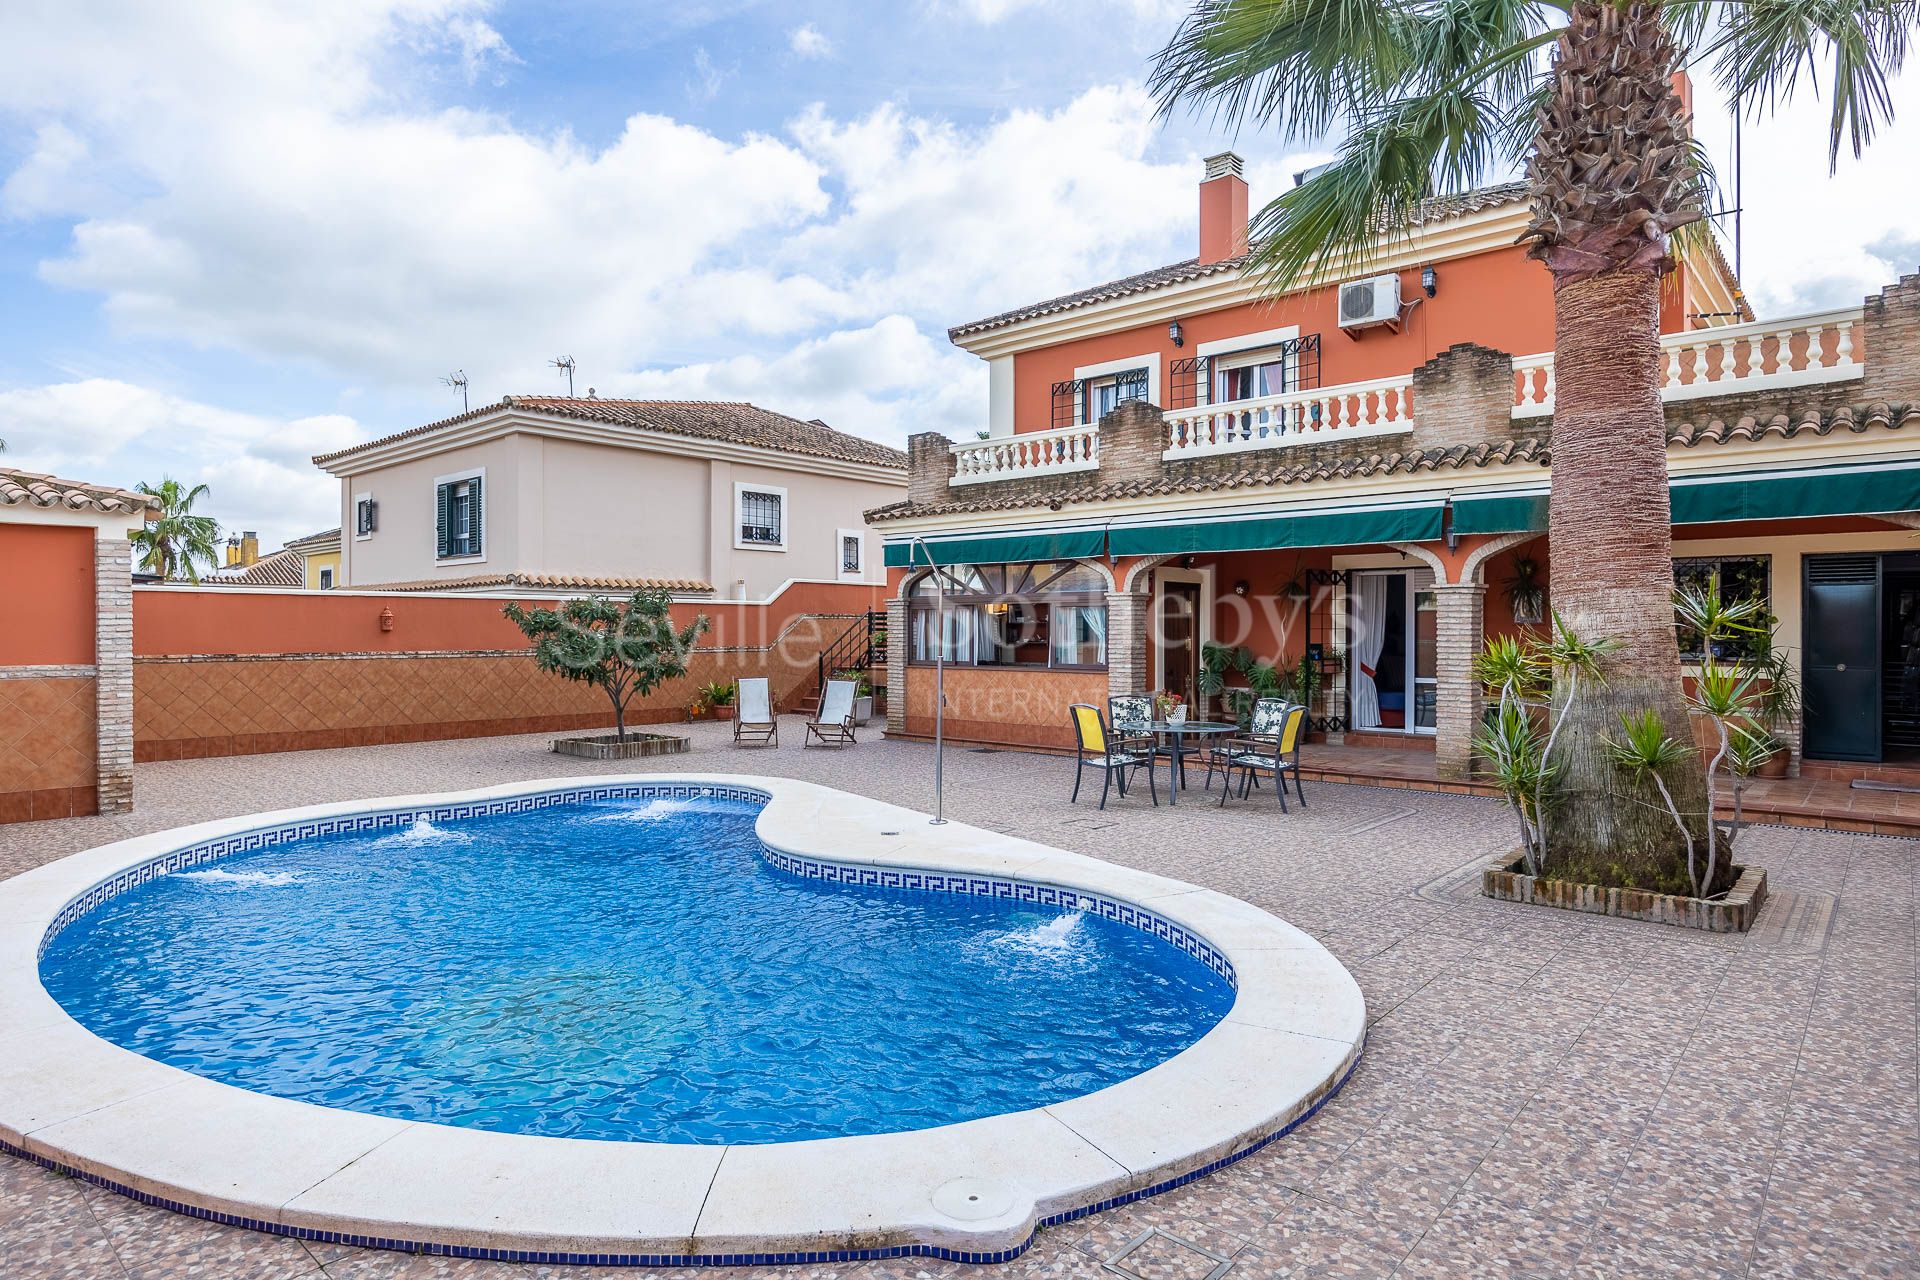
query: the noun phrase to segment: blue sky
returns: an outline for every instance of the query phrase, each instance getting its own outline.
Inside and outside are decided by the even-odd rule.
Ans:
[[[330,4],[12,0],[0,17],[0,431],[7,464],[123,484],[168,473],[213,486],[212,513],[233,528],[257,528],[269,545],[337,523],[335,488],[306,457],[458,411],[439,375],[464,367],[475,401],[564,387],[546,360],[567,353],[601,394],[743,398],[896,443],[918,429],[969,435],[985,419],[985,368],[944,340],[949,324],[1191,254],[1198,158],[1230,142],[1246,156],[1257,201],[1327,153],[1154,120],[1140,81],[1183,8],[1165,0],[902,0],[894,4],[578,3],[561,6],[479,0],[330,0]],[[1804,102],[1748,137],[1747,278],[1763,316],[1847,303],[1920,261],[1907,217],[1919,184],[1895,159],[1918,151],[1920,107],[1910,75],[1897,89],[1907,122],[1829,180],[1818,104]],[[1724,154],[1725,120],[1703,92],[1700,134]]]

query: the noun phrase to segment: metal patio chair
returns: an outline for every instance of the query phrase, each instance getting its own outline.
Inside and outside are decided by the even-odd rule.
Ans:
[[[1255,706],[1251,733],[1228,741],[1215,752],[1216,761],[1226,769],[1220,803],[1223,807],[1239,774],[1243,800],[1257,783],[1259,772],[1271,772],[1282,811],[1288,813],[1287,776],[1291,772],[1295,793],[1304,809],[1307,803],[1302,786],[1299,767],[1300,746],[1305,736],[1307,707],[1277,699],[1261,699]],[[1209,760],[1209,779],[1215,760]]]
[[[1077,744],[1076,772],[1070,803],[1077,803],[1083,772],[1090,767],[1103,772],[1103,787],[1099,807],[1103,810],[1112,786],[1117,779],[1122,799],[1127,795],[1126,770],[1146,769],[1148,775],[1150,795],[1156,808],[1158,803],[1153,767],[1155,754],[1151,735],[1122,736],[1117,732],[1111,732],[1098,708],[1088,704],[1072,704],[1070,708]]]

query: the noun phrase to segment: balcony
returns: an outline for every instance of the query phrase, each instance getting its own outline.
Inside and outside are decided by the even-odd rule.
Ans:
[[[1668,404],[1698,398],[1814,386],[1863,378],[1866,369],[1859,355],[1865,311],[1861,307],[1775,321],[1751,323],[1663,335],[1660,341],[1665,357],[1662,398]],[[1515,392],[1512,413],[1516,419],[1550,416],[1554,411],[1555,383],[1552,352],[1514,358]]]
[[[1108,417],[1104,459],[1101,424],[1083,423],[1037,432],[950,445],[934,436],[941,458],[928,457],[926,484],[943,488],[1098,471],[1103,482],[1130,483],[1160,475],[1164,467],[1238,455],[1343,444],[1378,437],[1406,437],[1395,449],[1440,448],[1506,436],[1493,422],[1523,423],[1552,416],[1556,399],[1553,353],[1516,357],[1464,344],[1447,351],[1408,375],[1163,411],[1142,401],[1125,402]],[[1662,398],[1673,414],[1717,416],[1831,409],[1846,401],[1909,400],[1920,394],[1920,371],[1904,353],[1920,347],[1920,277],[1908,277],[1857,308],[1663,335]],[[1688,403],[1734,397],[1729,405]],[[1880,365],[1868,364],[1873,351],[1882,352]]]
[[[1334,443],[1353,438],[1407,433],[1413,429],[1412,375],[1167,411],[1168,442],[1162,458],[1173,461],[1272,448]]]
[[[1011,479],[1028,478],[1095,470],[1099,467],[1099,433],[1097,424],[1088,423],[1051,430],[952,444],[953,472],[948,484],[957,486]]]

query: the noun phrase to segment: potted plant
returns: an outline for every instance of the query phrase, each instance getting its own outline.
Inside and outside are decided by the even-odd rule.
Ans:
[[[856,725],[864,726],[871,720],[874,710],[873,686],[867,672],[856,669],[847,669],[833,673],[832,679],[851,681],[857,686],[853,709],[853,720]]]
[[[1155,719],[1167,723],[1183,723],[1187,718],[1187,708],[1184,697],[1177,692],[1169,690],[1159,690],[1152,695],[1154,708]]]
[[[733,681],[709,683],[700,689],[697,705],[702,707],[715,721],[728,721],[733,718],[737,687]]]
[[[1511,607],[1515,624],[1523,626],[1539,626],[1545,619],[1545,587],[1539,580],[1539,564],[1531,558],[1523,555],[1514,560],[1513,575],[1505,581],[1504,590]]]
[[[510,601],[502,611],[532,642],[532,657],[540,670],[602,689],[611,702],[615,724],[615,734],[553,740],[553,751],[584,758],[617,759],[686,751],[689,741],[686,736],[627,732],[626,713],[631,700],[649,695],[666,682],[684,677],[695,640],[710,627],[707,617],[701,614],[683,628],[673,625],[670,594],[658,588],[638,590],[624,600],[595,596],[570,599],[556,608],[527,608]]]

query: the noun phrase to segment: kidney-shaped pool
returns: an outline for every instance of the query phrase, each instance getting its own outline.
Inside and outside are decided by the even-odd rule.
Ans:
[[[1046,906],[975,894],[843,884],[793,873],[770,862],[754,829],[763,801],[742,794],[611,798],[295,839],[161,876],[107,901],[57,934],[41,958],[44,987],[95,1035],[145,1056],[241,1088],[334,1108],[490,1130],[559,1137],[702,1144],[752,1144],[912,1130],[1045,1106],[1131,1078],[1180,1052],[1221,1020],[1235,999],[1227,968],[1075,902]]]

